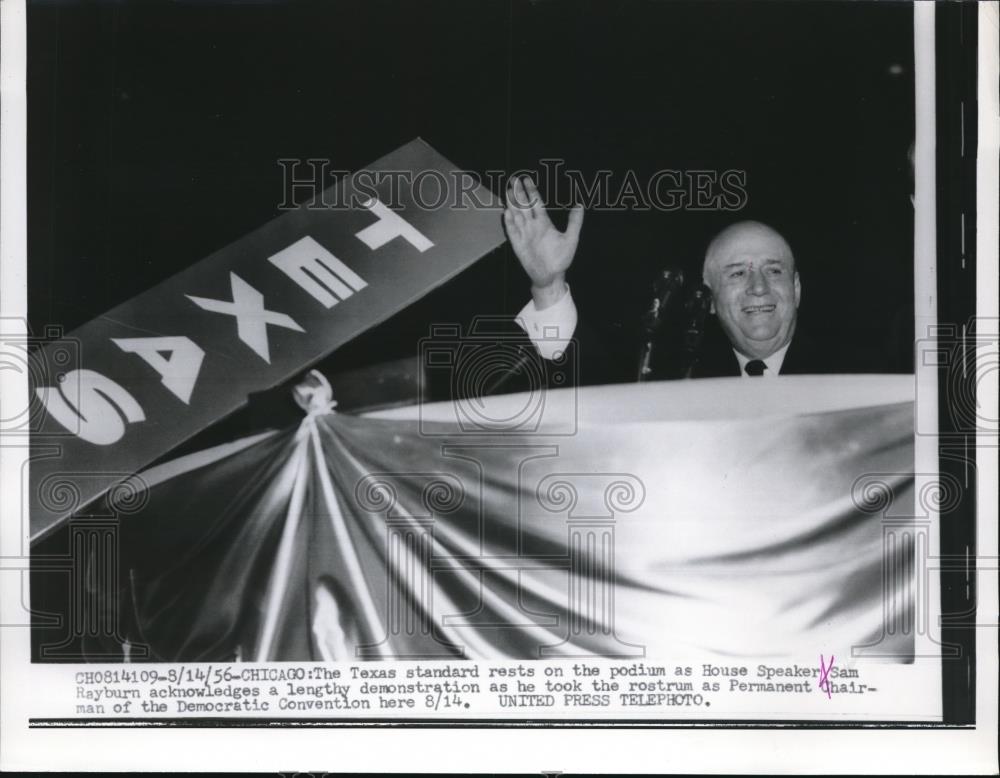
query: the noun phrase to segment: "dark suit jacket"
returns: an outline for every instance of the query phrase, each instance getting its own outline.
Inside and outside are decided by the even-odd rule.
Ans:
[[[579,386],[636,382],[639,352],[636,334],[604,333],[581,319],[561,360],[544,360],[524,331],[517,324],[513,317],[492,317],[489,332],[455,346],[455,360],[442,367],[424,363],[425,390],[420,400],[441,400]],[[819,374],[888,372],[885,362],[857,349],[849,352],[813,338],[799,327],[796,331],[782,366],[781,374]],[[289,426],[301,420],[304,412],[295,405],[288,383],[251,397],[248,409],[236,416],[249,422],[239,428],[244,435],[261,428]],[[707,324],[701,356],[692,373],[693,378],[740,376],[739,366],[731,346],[714,316]],[[654,351],[653,380],[677,378],[683,370],[678,370],[677,354],[665,342]],[[350,376],[345,375],[342,388],[333,375],[334,395],[341,400],[338,410],[353,411],[358,403],[352,401]],[[411,392],[414,402],[418,400],[415,384]],[[374,385],[372,380],[359,382],[366,387]],[[228,439],[238,436],[230,430]],[[197,446],[207,447],[201,440]]]
[[[557,363],[540,358],[526,335],[518,329],[522,352],[529,367],[512,372],[497,390],[502,393],[526,390],[535,386],[543,375],[546,387],[555,388],[571,385],[579,386],[636,381],[639,353],[635,338],[607,336],[589,327],[581,320],[563,360]],[[798,326],[779,372],[783,375],[798,374],[848,374],[890,372],[886,362],[873,350],[853,348],[848,350],[837,344],[819,340]],[[713,316],[707,326],[701,354],[691,374],[691,378],[736,377],[741,375],[738,362],[728,339]],[[652,380],[666,380],[678,378],[683,372],[679,352],[668,343],[662,343],[654,351]]]
[[[889,372],[872,351],[856,348],[848,351],[838,345],[817,340],[797,326],[779,374],[840,374]],[[741,375],[738,361],[728,340],[716,324],[713,332],[707,333],[702,355],[691,374],[696,378],[737,376]]]
[[[636,381],[639,357],[638,336],[610,336],[590,328],[581,319],[574,337],[572,354],[575,362],[569,367],[578,385]],[[893,372],[888,359],[875,348],[852,345],[847,349],[841,343],[818,339],[799,324],[781,366],[781,374],[848,374]],[[691,373],[691,378],[736,377],[741,375],[739,365],[730,342],[715,317],[711,316],[706,324],[700,356]],[[679,349],[679,325],[664,328],[666,337],[654,348],[652,380],[676,379],[683,375],[686,364]]]
[[[625,382],[636,379],[631,370],[633,349],[615,348],[614,340],[580,322],[560,359],[550,360],[542,358],[532,341],[512,317],[508,321],[509,327],[498,327],[504,331],[495,345],[486,346],[494,349],[494,371],[489,380],[479,383],[457,382],[466,388],[486,395],[560,388]]]

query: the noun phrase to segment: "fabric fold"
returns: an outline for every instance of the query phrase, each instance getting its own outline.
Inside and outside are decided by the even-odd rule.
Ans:
[[[470,429],[437,415],[430,427],[418,407],[390,418],[311,413],[300,427],[261,440],[241,451],[152,485],[147,505],[122,527],[123,590],[114,594],[133,616],[126,627],[130,641],[150,646],[150,659],[200,661],[242,658],[297,660],[545,658],[563,656],[653,657],[658,656],[791,657],[864,651],[905,662],[912,654],[914,538],[928,529],[913,506],[913,405],[892,376],[873,377],[870,405],[860,402],[856,378],[844,408],[823,397],[808,411],[816,382],[780,379],[781,391],[799,395],[783,415],[773,403],[757,415],[739,379],[703,382],[726,414],[622,420],[619,405],[647,394],[655,406],[672,386],[594,387],[558,396],[579,403],[578,425],[572,435],[539,427],[513,435]],[[826,379],[829,393],[838,391],[837,377]]]

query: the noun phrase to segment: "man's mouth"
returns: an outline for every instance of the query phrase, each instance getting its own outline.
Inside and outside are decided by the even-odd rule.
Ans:
[[[760,314],[765,314],[772,313],[776,308],[776,304],[768,304],[764,305],[755,305],[743,307],[742,312],[749,315]]]

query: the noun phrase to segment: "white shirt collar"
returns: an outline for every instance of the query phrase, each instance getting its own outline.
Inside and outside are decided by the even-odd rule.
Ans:
[[[762,377],[773,377],[778,375],[782,366],[791,341],[764,360],[761,360],[767,365]],[[746,356],[735,349],[733,350],[739,364],[740,373],[741,377],[750,377],[745,371],[745,367],[753,359]]]

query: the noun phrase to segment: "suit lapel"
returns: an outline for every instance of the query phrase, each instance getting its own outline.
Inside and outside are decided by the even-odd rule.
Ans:
[[[820,352],[816,343],[808,334],[797,329],[790,344],[780,371],[781,374],[810,374],[823,372],[823,356]]]

